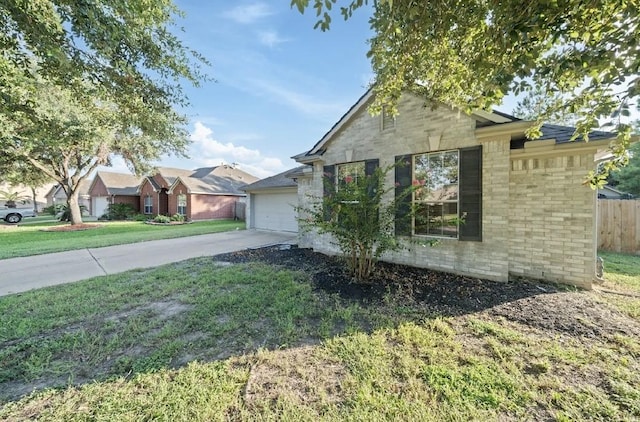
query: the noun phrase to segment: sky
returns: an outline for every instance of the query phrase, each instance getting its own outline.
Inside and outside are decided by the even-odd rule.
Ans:
[[[191,106],[183,111],[188,116],[191,144],[187,153],[190,158],[164,157],[155,165],[190,169],[236,162],[242,170],[261,178],[298,166],[290,157],[311,148],[365,92],[374,75],[366,55],[371,34],[368,22],[370,8],[359,9],[347,23],[336,9],[331,29],[325,33],[312,27],[316,21],[315,11],[311,8],[302,15],[285,0],[227,2],[195,0],[175,0],[176,5],[187,15],[175,23],[185,30],[178,35],[185,43],[208,59],[213,65],[205,70],[216,82],[206,82],[197,88],[184,84]],[[110,171],[126,171],[124,164],[117,159]],[[508,98],[501,111],[510,112],[516,101]]]

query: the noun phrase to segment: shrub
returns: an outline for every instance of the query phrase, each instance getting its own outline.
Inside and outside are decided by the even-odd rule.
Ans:
[[[55,204],[57,205],[53,205],[45,207],[42,210],[43,213],[55,216],[56,215],[60,212],[63,211],[64,205],[60,204]]]
[[[169,223],[171,222],[171,218],[167,216],[163,215],[156,215],[153,220],[154,222],[159,223]]]
[[[105,215],[107,219],[112,220],[125,220],[131,218],[135,214],[135,210],[132,205],[123,203],[117,203],[113,204],[110,204],[107,211]]]
[[[71,212],[67,205],[61,205],[60,212],[59,210],[58,220],[61,221],[67,222],[71,221]],[[79,206],[81,214],[84,215],[88,213],[88,209],[85,205],[81,205]]]
[[[386,252],[400,249],[402,246],[395,237],[394,226],[396,222],[396,212],[407,195],[411,195],[415,187],[410,187],[390,201],[383,200],[396,187],[384,188],[385,176],[396,166],[390,166],[384,169],[378,168],[370,175],[362,178],[345,180],[337,190],[332,180],[325,180],[325,195],[310,208],[299,207],[298,211],[309,217],[299,219],[303,231],[316,230],[321,234],[327,233],[332,235],[335,243],[346,259],[347,265],[352,275],[359,281],[366,281],[372,274],[377,260]]]
[[[146,221],[150,219],[148,215],[139,213],[137,213],[131,217],[132,220],[137,221]]]
[[[185,218],[184,219],[184,215],[180,214],[173,214],[175,215],[171,216],[171,221],[180,222],[184,222]]]

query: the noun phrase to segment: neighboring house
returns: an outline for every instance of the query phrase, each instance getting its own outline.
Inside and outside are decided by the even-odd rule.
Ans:
[[[297,209],[298,203],[298,186],[296,179],[304,174],[305,168],[309,173],[312,167],[306,166],[300,166],[253,183],[243,188],[247,195],[246,219],[248,228],[294,232],[298,232]]]
[[[83,214],[87,215],[91,214],[91,199],[89,191],[92,181],[85,179],[80,184],[78,191],[78,204],[85,207]],[[58,184],[51,188],[46,195],[46,201],[48,205],[67,205],[67,196],[62,186]]]
[[[307,207],[313,199],[323,196],[323,178],[362,177],[375,169],[402,162],[387,178],[388,186],[395,185],[398,193],[415,182],[426,186],[410,198],[417,211],[409,224],[396,224],[395,234],[405,240],[406,248],[382,257],[388,261],[501,281],[522,277],[555,281],[589,288],[595,275],[596,259],[596,192],[583,183],[588,172],[596,168],[596,163],[614,135],[604,132],[591,133],[589,142],[570,141],[574,128],[544,124],[542,137],[531,142],[526,138],[525,131],[532,123],[502,113],[479,111],[470,115],[442,105],[433,109],[416,96],[407,93],[400,99],[397,118],[384,114],[373,117],[366,111],[373,97],[370,90],[345,114],[311,150],[293,157],[298,162],[312,166],[312,172],[298,177],[298,193],[300,204]],[[329,235],[299,234],[299,245],[326,253],[338,253]],[[420,240],[439,238],[438,246],[426,247]]]
[[[604,185],[601,189],[598,189],[598,199],[634,199],[633,195],[620,191],[613,187],[608,185]]]
[[[140,197],[140,210],[145,214],[154,215],[158,214],[167,215],[180,214],[191,220],[198,220],[228,218],[235,218],[237,203],[243,202],[246,195],[241,189],[246,185],[254,182],[258,179],[234,166],[224,164],[219,166],[189,170],[162,167],[157,169],[156,173],[144,178],[137,191]]]
[[[98,171],[91,184],[89,189],[89,193],[91,198],[91,208],[93,216],[100,217],[107,213],[109,205],[121,203],[131,205],[135,212],[140,212],[140,199],[137,191],[142,179],[143,178],[129,174]]]

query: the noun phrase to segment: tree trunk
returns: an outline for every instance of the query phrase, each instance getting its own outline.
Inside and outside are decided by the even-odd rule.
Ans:
[[[36,189],[32,186],[30,186],[31,192],[32,192],[32,196],[34,207],[34,213],[38,214],[38,208],[36,194]]]
[[[68,208],[69,212],[70,220],[71,225],[79,225],[83,223],[82,216],[78,200],[78,191],[74,191],[71,195],[68,196],[67,203]]]

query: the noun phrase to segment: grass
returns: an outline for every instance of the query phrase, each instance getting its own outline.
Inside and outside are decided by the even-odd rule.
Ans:
[[[101,247],[145,241],[180,237],[220,232],[238,229],[244,229],[244,223],[231,220],[199,221],[183,225],[170,225],[164,226],[150,225],[135,221],[119,222],[100,222],[100,228],[81,231],[58,232],[42,230],[50,227],[59,225],[63,223],[37,223],[21,226],[13,226],[0,231],[0,242],[3,246],[0,250],[0,259],[34,255],[78,249]]]
[[[149,270],[141,270],[0,298],[0,362],[0,391],[6,394],[28,386],[56,386],[61,388],[41,391],[0,407],[0,420],[157,420],[429,420],[637,420],[640,416],[640,338],[618,335],[607,338],[582,337],[539,330],[484,313],[442,318],[391,296],[375,307],[315,291],[305,275],[258,264],[219,266],[204,257]],[[640,261],[632,260],[628,272],[607,267],[611,277],[640,270]]]
[[[607,299],[608,302],[627,315],[639,321],[640,321],[640,256],[636,255],[624,254],[600,251],[599,254],[604,260],[605,272],[605,281],[603,288],[615,291],[621,291],[621,294],[611,293]]]

